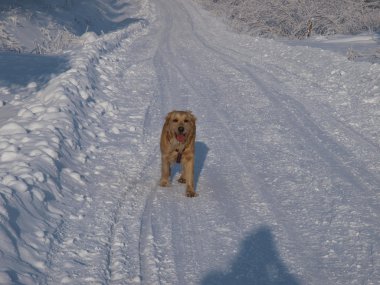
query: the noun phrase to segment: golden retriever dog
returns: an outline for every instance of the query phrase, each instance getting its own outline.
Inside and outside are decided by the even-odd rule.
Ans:
[[[162,164],[161,167],[162,172],[161,173],[160,186],[165,187],[170,186],[171,166],[174,163],[180,163],[182,168],[180,177],[178,182],[182,183],[186,183],[186,197],[196,197],[197,195],[194,189],[194,162],[195,146],[196,124],[196,117],[189,111],[173,111],[168,113],[165,120],[162,131],[160,143]]]

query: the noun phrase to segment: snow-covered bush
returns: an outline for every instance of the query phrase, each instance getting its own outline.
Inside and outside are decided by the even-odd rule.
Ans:
[[[70,47],[75,40],[75,35],[63,25],[55,20],[49,13],[39,8],[47,6],[43,3],[33,4],[33,0],[24,5],[17,1],[14,3],[9,4],[0,3],[0,51],[17,52],[29,52],[41,54],[45,54],[60,53]]]
[[[367,30],[376,30],[380,28],[380,1],[366,0],[267,0],[263,1],[259,0],[197,0],[210,9],[227,18],[237,30],[251,34],[267,36],[277,36],[295,38],[305,38],[308,34],[308,28],[312,28],[313,33],[322,35],[339,33],[344,34],[351,34],[361,32]]]
[[[6,51],[13,50],[11,51],[21,52],[21,50],[22,50],[20,46],[14,39],[7,31],[4,27],[2,22],[0,20],[0,51]]]
[[[55,53],[59,53],[64,51],[70,47],[76,41],[76,37],[70,32],[66,28],[60,29],[54,26],[50,28],[40,27],[40,31],[43,36],[39,41],[35,41],[35,47],[32,52],[39,54]]]

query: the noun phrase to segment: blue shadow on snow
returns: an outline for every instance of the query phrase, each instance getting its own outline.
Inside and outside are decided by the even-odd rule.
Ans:
[[[238,254],[233,261],[230,269],[226,272],[221,271],[211,272],[205,277],[203,279],[201,283],[203,285],[300,285],[299,281],[290,273],[281,259],[275,245],[273,235],[268,227],[263,226],[248,236],[242,243]]]
[[[67,70],[68,70],[69,66],[66,58],[61,56],[48,56],[27,54],[5,53],[0,53],[0,85],[10,86],[15,85],[25,86],[32,82],[36,82],[40,86],[48,82],[54,75],[62,73]]]
[[[194,177],[194,181],[195,189],[197,189],[197,187],[200,175],[204,167],[204,164],[206,160],[207,154],[209,150],[208,146],[205,143],[198,141],[195,144],[195,148]]]

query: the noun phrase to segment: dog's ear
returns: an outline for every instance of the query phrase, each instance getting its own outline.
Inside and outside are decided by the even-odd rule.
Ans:
[[[190,113],[192,122],[195,124],[195,123],[197,119],[192,113]]]
[[[195,125],[197,118],[193,115],[191,111],[187,111],[187,116],[189,120],[190,118],[191,123],[195,126]]]
[[[168,126],[172,118],[172,114],[173,115],[175,111],[171,111],[173,112],[170,112],[166,115],[165,120],[164,126]]]
[[[191,131],[189,135],[189,140],[188,138],[189,143],[194,142],[196,134],[196,122],[197,118],[193,115],[191,111],[189,111],[187,115],[188,119],[189,119],[192,126]]]
[[[172,111],[167,114],[165,118],[165,122],[163,126],[163,132],[165,132],[165,133],[166,138],[169,142],[170,140],[173,135],[171,132],[170,127],[170,123],[172,119],[172,114],[173,116],[174,111]]]

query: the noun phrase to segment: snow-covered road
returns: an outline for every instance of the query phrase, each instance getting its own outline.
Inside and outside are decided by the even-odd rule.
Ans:
[[[71,56],[71,68],[49,83],[42,95],[53,88],[79,96],[69,104],[79,119],[73,123],[72,137],[63,133],[55,164],[60,175],[54,181],[58,188],[51,199],[55,203],[45,214],[35,210],[22,211],[8,201],[4,216],[9,218],[10,247],[14,248],[12,261],[0,261],[6,269],[0,275],[1,284],[148,284],[258,284],[262,285],[293,284],[379,284],[380,275],[380,64],[350,62],[343,56],[319,49],[292,47],[275,41],[234,34],[191,0],[156,0],[151,3],[143,1],[144,21],[131,27],[104,35]],[[197,117],[195,181],[198,198],[185,198],[185,188],[174,180],[170,188],[158,187],[160,171],[159,137],[165,113],[175,109],[192,110]],[[42,228],[34,238],[26,238],[17,217],[32,213],[31,224]],[[1,161],[23,160],[16,155],[24,152],[21,146],[4,152]],[[41,169],[35,183],[49,181],[49,171]],[[10,195],[24,202],[21,187],[16,187]],[[39,257],[23,254],[31,248],[45,252]],[[23,111],[17,125],[32,124]],[[70,139],[78,146],[66,151],[66,141]],[[29,125],[22,134],[27,137],[35,134]],[[1,251],[0,259],[12,257],[11,251]],[[22,177],[14,174],[14,181],[24,181]],[[39,221],[45,218],[52,222],[45,225]],[[45,150],[54,144],[48,141]],[[49,101],[45,99],[45,104],[47,113]],[[51,110],[54,119],[60,118]]]

